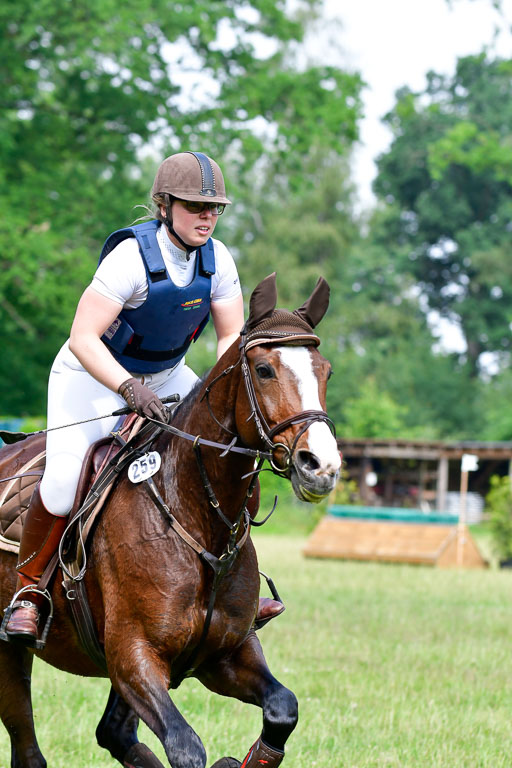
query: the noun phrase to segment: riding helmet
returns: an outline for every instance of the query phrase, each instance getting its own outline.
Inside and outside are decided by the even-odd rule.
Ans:
[[[152,189],[152,196],[159,194],[169,194],[176,198],[189,201],[207,201],[228,204],[232,203],[226,196],[224,178],[219,165],[212,159],[203,153],[187,151],[168,156],[161,164],[156,174]]]

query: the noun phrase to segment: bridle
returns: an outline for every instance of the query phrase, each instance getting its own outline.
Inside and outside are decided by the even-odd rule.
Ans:
[[[240,354],[237,362],[226,369],[214,379],[204,392],[203,397],[207,403],[210,414],[216,423],[223,429],[236,437],[238,436],[226,427],[215,417],[209,401],[209,396],[214,385],[223,377],[227,375],[240,365],[246,392],[251,411],[246,422],[253,420],[261,440],[268,450],[265,454],[260,455],[268,460],[274,473],[289,477],[293,456],[300,438],[314,422],[325,422],[329,427],[334,437],[336,436],[335,425],[324,410],[308,410],[302,411],[270,428],[261,410],[257,397],[247,355],[247,335],[242,331],[239,347]],[[275,436],[280,434],[290,427],[298,424],[303,424],[290,446],[284,443],[274,441]],[[277,449],[284,451],[284,466],[278,466],[274,455]]]

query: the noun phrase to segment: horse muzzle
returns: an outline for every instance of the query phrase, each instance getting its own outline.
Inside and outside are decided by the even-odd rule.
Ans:
[[[290,479],[295,493],[300,500],[312,503],[318,503],[331,493],[336,484],[341,467],[341,459],[336,442],[334,425],[324,411],[309,410],[304,411],[274,427],[268,435],[273,438],[287,427],[303,424],[290,443],[278,441],[272,443],[273,447],[271,465],[275,472]]]
[[[318,503],[330,494],[336,485],[342,461],[331,461],[327,465],[319,460],[314,454],[306,450],[298,450],[292,459],[290,470],[290,477],[293,489],[296,495],[300,500],[311,503]]]

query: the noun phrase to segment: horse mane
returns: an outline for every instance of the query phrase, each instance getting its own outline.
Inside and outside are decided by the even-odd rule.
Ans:
[[[185,396],[176,409],[172,419],[173,423],[177,422],[177,426],[185,421],[191,413],[198,401],[200,390],[208,378],[213,373],[223,356],[203,374],[193,386],[189,393]],[[235,348],[235,344],[238,348],[239,338],[231,346],[229,349]],[[220,367],[219,372],[222,370]],[[227,349],[225,355],[228,351]]]
[[[178,405],[175,411],[175,414],[172,419],[173,422],[177,421],[178,423],[182,423],[189,416],[197,402],[200,390],[203,384],[210,372],[208,369],[197,381],[189,392]]]

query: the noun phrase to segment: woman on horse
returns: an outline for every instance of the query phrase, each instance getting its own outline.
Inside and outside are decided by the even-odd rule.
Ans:
[[[218,358],[238,336],[244,321],[242,295],[236,266],[225,244],[212,238],[219,215],[229,203],[219,165],[203,153],[183,152],[167,157],[158,169],[152,189],[156,219],[111,233],[104,245],[96,273],[79,301],[69,339],[59,352],[50,373],[48,393],[48,428],[56,427],[109,413],[126,404],[140,415],[165,420],[167,412],[160,399],[175,393],[185,397],[197,380],[197,376],[185,363],[185,354],[191,342],[197,339],[211,315],[217,336]],[[35,490],[25,519],[19,553],[17,590],[36,586],[57,548],[74,499],[84,457],[91,443],[108,435],[115,425],[116,416],[47,432],[45,475]],[[17,600],[7,628],[8,637],[32,646],[37,638],[39,611],[43,594],[25,589]]]

